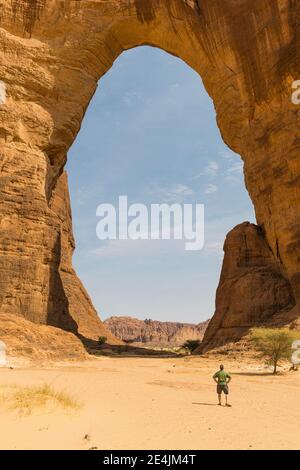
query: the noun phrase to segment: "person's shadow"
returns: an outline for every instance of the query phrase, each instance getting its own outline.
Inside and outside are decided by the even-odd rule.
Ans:
[[[196,402],[191,403],[194,405],[210,406],[219,406],[218,404],[214,403],[206,403]]]

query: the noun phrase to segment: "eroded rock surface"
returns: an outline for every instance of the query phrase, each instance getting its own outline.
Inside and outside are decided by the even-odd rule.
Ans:
[[[295,302],[290,284],[283,275],[280,264],[274,258],[272,253],[265,240],[261,229],[255,225],[247,222],[236,227],[228,234],[224,246],[224,260],[216,296],[216,312],[209,324],[199,351],[205,352],[209,348],[225,344],[229,341],[237,340],[247,333],[251,327],[265,325],[280,312],[288,312],[294,307]]]
[[[122,343],[109,332],[105,327],[101,321],[95,309],[87,292],[72,266],[72,257],[75,247],[75,243],[73,235],[71,210],[67,176],[65,171],[59,178],[49,204],[51,209],[57,214],[61,224],[60,238],[61,246],[61,250],[57,275],[57,287],[50,291],[54,293],[54,298],[50,297],[51,305],[48,318],[46,323],[51,325],[79,333],[83,340],[88,339],[98,340],[100,336],[105,336],[110,344],[118,344]],[[58,297],[60,294],[61,297],[60,302]]]
[[[199,73],[215,105],[218,124],[225,142],[242,157],[245,164],[245,181],[256,210],[257,221],[270,255],[270,264],[274,263],[291,288],[296,304],[300,297],[300,209],[299,108],[290,102],[292,82],[300,78],[300,4],[297,0],[83,0],[0,0],[0,53],[1,63],[0,80],[5,83],[7,99],[0,107],[0,308],[2,313],[17,314],[36,323],[53,324],[86,335],[98,335],[101,327],[87,295],[71,267],[72,238],[70,218],[66,224],[60,214],[68,211],[69,200],[65,200],[66,208],[59,207],[55,201],[68,151],[78,132],[85,112],[100,79],[124,50],[144,44],[161,48],[179,57]],[[248,318],[250,309],[245,307],[238,289],[231,292],[230,307],[240,305],[234,318],[226,314],[226,325],[236,324],[236,318]],[[262,315],[268,315],[274,310],[272,304]],[[241,279],[238,283],[244,293],[246,288]],[[259,312],[254,303],[255,316]]]
[[[56,328],[46,325],[37,325],[17,315],[9,314],[0,314],[0,337],[6,348],[7,361],[8,365],[13,364],[18,364],[21,358],[27,358],[38,362],[61,361],[65,360],[76,361],[86,360],[88,355],[82,343],[74,334],[64,331],[60,328]]]
[[[203,322],[199,324],[192,324],[173,322],[164,322],[152,320],[140,320],[135,318],[122,316],[124,317],[111,317],[104,322],[105,325],[113,335],[128,343],[138,343],[163,347],[180,347],[188,340],[202,340],[209,321]]]

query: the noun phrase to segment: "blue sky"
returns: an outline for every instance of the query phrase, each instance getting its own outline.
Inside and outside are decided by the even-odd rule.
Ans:
[[[246,220],[255,221],[253,207],[245,188],[240,157],[229,150],[222,140],[216,123],[214,107],[198,75],[182,61],[160,50],[148,47],[141,47],[123,53],[99,83],[98,89],[89,107],[80,132],[69,153],[67,168],[69,178],[75,236],[77,247],[73,259],[75,268],[92,298],[101,318],[113,315],[125,315],[169,321],[201,322],[214,313],[215,293],[219,278],[223,254],[222,247],[227,232],[236,225]],[[130,203],[201,203],[205,205],[205,246],[201,252],[188,252],[184,250],[184,242],[171,240],[115,241],[102,242],[96,238],[96,207],[102,203],[117,204],[119,195],[127,195]]]

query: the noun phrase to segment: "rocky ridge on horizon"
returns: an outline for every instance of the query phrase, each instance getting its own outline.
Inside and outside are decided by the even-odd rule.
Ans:
[[[112,316],[104,321],[104,324],[109,331],[115,336],[125,342],[130,343],[137,343],[145,345],[178,347],[188,340],[202,339],[209,322],[209,320],[196,324],[173,322],[163,322],[149,319],[141,320],[127,316]]]

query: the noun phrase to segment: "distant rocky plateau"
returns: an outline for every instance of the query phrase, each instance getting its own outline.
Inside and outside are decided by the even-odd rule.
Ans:
[[[163,322],[149,319],[141,320],[127,316],[113,316],[104,321],[106,328],[115,336],[125,342],[130,343],[141,343],[144,345],[148,345],[164,347],[178,347],[183,345],[185,341],[190,340],[202,339],[208,325],[209,320],[198,324],[194,324],[174,322]]]

